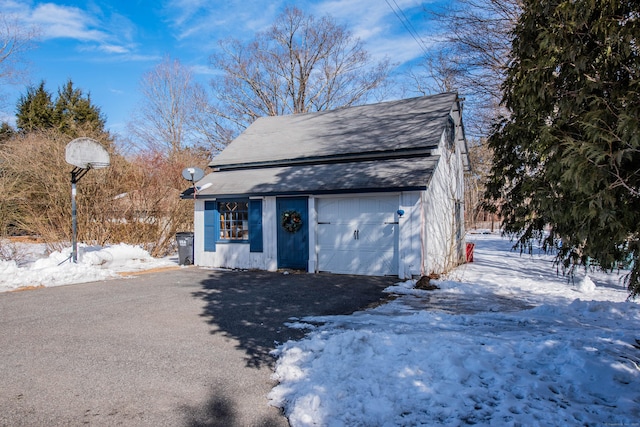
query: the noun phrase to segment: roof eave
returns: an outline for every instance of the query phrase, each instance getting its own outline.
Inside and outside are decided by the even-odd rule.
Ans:
[[[280,196],[308,196],[333,195],[354,194],[377,193],[392,193],[414,191],[423,191],[427,189],[427,185],[418,185],[420,186],[398,187],[376,188],[364,188],[342,189],[323,190],[307,191],[263,192],[232,194],[198,194],[195,199],[202,200],[220,199],[241,198]],[[193,193],[190,195],[180,198],[189,199],[193,198]]]

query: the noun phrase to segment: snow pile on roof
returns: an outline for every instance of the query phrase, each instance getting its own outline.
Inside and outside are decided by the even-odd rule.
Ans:
[[[347,316],[329,316],[294,319],[296,328],[306,321],[312,330],[305,340],[285,343],[274,352],[279,357],[274,378],[280,382],[269,395],[271,404],[283,408],[292,426],[397,425],[633,425],[640,417],[640,306],[626,300],[627,293],[616,275],[610,276],[592,272],[571,282],[565,277],[557,276],[548,256],[520,256],[509,251],[509,243],[496,236],[471,236],[475,241],[475,262],[459,268],[448,279],[435,282],[441,288],[435,291],[407,290],[413,282],[388,290],[402,295],[384,306]]]

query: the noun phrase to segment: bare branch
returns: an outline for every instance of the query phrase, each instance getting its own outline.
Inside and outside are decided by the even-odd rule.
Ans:
[[[170,154],[178,152],[189,146],[199,146],[214,151],[222,148],[221,140],[228,138],[220,129],[204,88],[195,81],[190,70],[177,61],[167,57],[161,63],[142,76],[140,87],[143,100],[133,119],[129,124],[129,129],[141,146]]]
[[[479,138],[487,134],[493,120],[505,111],[500,106],[502,98],[501,84],[504,80],[506,67],[509,63],[512,37],[511,32],[522,10],[522,0],[457,0],[454,4],[440,11],[429,12],[439,24],[444,26],[442,40],[436,47],[436,54],[425,59],[422,72],[414,73],[410,77],[416,86],[416,90],[421,93],[444,89],[458,91],[466,100],[466,107],[472,113],[467,115],[467,131]]]
[[[34,47],[34,42],[40,33],[37,28],[20,23],[17,17],[0,12],[0,84],[22,84],[27,71],[27,65],[23,55],[27,51]]]
[[[218,100],[216,112],[233,132],[239,132],[259,117],[310,112],[336,108],[365,102],[374,91],[383,89],[390,67],[387,61],[374,63],[359,40],[353,37],[349,31],[328,17],[317,19],[304,13],[296,8],[287,8],[268,31],[257,34],[252,42],[244,44],[236,40],[226,40],[221,43],[221,52],[210,57],[212,66],[224,73],[222,77],[211,82]]]

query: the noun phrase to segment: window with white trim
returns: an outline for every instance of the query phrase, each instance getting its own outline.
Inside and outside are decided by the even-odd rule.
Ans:
[[[262,203],[261,199],[224,199],[216,201],[204,201],[204,251],[209,252],[215,252],[217,243],[247,243],[250,247],[250,252],[263,252]]]
[[[218,202],[219,222],[219,241],[249,241],[249,202],[245,199],[239,200],[222,200]]]

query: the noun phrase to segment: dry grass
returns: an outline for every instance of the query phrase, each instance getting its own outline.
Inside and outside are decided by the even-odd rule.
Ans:
[[[135,276],[153,273],[161,272],[166,271],[170,271],[189,267],[177,266],[170,266],[168,267],[159,267],[151,269],[144,270],[131,272],[122,272],[118,273],[119,275],[124,277],[131,276]]]
[[[32,290],[41,289],[45,287],[44,285],[36,285],[34,286],[26,286],[11,290],[8,292],[19,292]]]
[[[41,244],[45,243],[43,239],[37,236],[8,236],[6,239],[11,242],[14,243],[40,244]]]
[[[77,219],[78,241],[94,245],[100,245],[124,243],[141,246],[153,256],[163,256],[172,252],[176,231],[193,231],[193,200],[181,200],[178,194],[189,185],[181,176],[181,170],[188,166],[205,168],[209,160],[207,153],[195,150],[184,150],[169,156],[159,152],[145,152],[128,159],[120,155],[108,136],[87,134],[106,147],[111,157],[111,164],[108,168],[90,171],[77,182]],[[7,236],[17,231],[32,236],[40,236],[34,242],[31,237],[17,237],[11,242],[21,242],[25,238],[30,243],[45,243],[48,250],[60,250],[72,241],[70,165],[64,161],[64,151],[70,137],[53,131],[18,135],[0,145],[0,163],[3,167],[0,177],[0,236]]]

